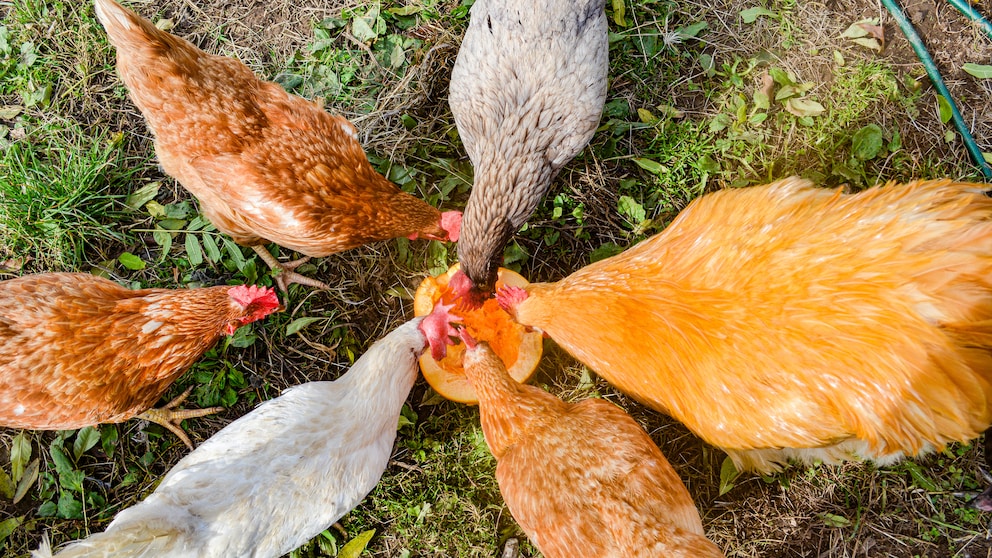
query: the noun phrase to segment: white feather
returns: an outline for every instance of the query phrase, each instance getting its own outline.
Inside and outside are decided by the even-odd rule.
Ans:
[[[395,438],[400,410],[417,376],[417,358],[426,344],[417,318],[403,325],[372,346],[344,376],[333,382],[313,382],[296,386],[224,428],[175,465],[155,491],[142,502],[119,513],[106,531],[72,544],[55,556],[62,558],[156,556],[160,558],[198,557],[202,558],[279,557],[311,539],[360,503],[377,483],[387,465]],[[49,556],[44,545],[35,556]]]

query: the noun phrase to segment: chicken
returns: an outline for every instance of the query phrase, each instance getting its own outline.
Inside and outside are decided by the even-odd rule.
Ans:
[[[223,335],[231,335],[241,326],[263,318],[281,306],[272,289],[242,286],[171,290],[161,289],[129,290],[111,281],[82,272],[31,275],[0,282],[0,422],[3,427],[50,430],[74,429],[101,423],[117,423],[136,417],[158,423],[176,434],[189,448],[193,446],[179,424],[180,420],[217,412],[224,409],[173,410],[188,393],[160,409],[149,409],[175,381]]]
[[[695,200],[662,232],[616,256],[592,264],[555,283],[539,283],[498,293],[499,302],[522,324],[538,328],[620,390],[682,422],[705,441],[726,451],[739,469],[772,472],[791,459],[805,463],[870,459],[882,465],[976,437],[992,423],[992,201],[982,193],[989,186],[940,180],[885,185],[854,194],[815,188],[806,180],[791,178],[760,187],[720,191]]]
[[[433,350],[443,351],[447,339],[441,339],[450,317],[441,311],[407,322],[371,346],[346,374],[332,382],[312,382],[293,387],[225,427],[177,463],[145,500],[119,513],[105,531],[70,545],[57,554],[59,558],[155,556],[159,558],[200,558],[277,557],[288,553],[316,535],[359,504],[376,485],[391,455],[401,408],[417,376],[417,358],[429,342]],[[36,558],[52,556],[47,543],[32,555]]]
[[[188,42],[160,30],[112,0],[95,0],[96,14],[117,50],[117,67],[123,82],[154,133],[156,151],[161,165],[199,200],[203,213],[221,231],[231,236],[239,244],[251,247],[273,270],[278,270],[277,283],[283,291],[290,282],[325,288],[325,284],[291,271],[302,261],[280,264],[263,245],[268,241],[312,257],[321,257],[375,241],[400,237],[457,240],[461,213],[441,212],[399,189],[373,169],[357,140],[356,128],[344,118],[327,114],[316,104],[285,92],[278,84],[259,80],[245,65],[235,59],[207,54]]]
[[[572,558],[580,548],[584,556],[627,558],[700,558],[724,556],[717,546],[706,539],[700,517],[686,488],[657,446],[631,417],[605,400],[589,399],[570,405],[536,387],[520,384],[511,378],[499,357],[484,343],[476,344],[465,328],[460,334],[467,347],[464,360],[466,374],[479,396],[479,412],[485,438],[497,462],[496,475],[502,496],[516,521],[547,558]]]
[[[607,26],[603,0],[476,0],[471,9],[471,19],[458,54],[450,80],[449,103],[462,141],[475,169],[473,189],[464,212],[463,237],[459,242],[459,261],[473,285],[471,301],[478,305],[491,294],[506,241],[527,221],[562,166],[575,157],[594,135],[604,107],[607,85],[608,57]]]

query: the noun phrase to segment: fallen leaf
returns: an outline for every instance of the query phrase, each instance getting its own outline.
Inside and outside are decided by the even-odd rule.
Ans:
[[[818,102],[806,99],[802,99],[792,98],[787,101],[785,105],[785,110],[793,115],[801,117],[810,116],[817,116],[825,112],[825,108]]]
[[[885,31],[883,26],[870,22],[859,22],[858,25],[872,36],[877,39],[883,48],[885,44]]]
[[[840,38],[854,39],[864,37],[866,37],[872,33],[864,27],[864,25],[873,26],[879,26],[879,19],[865,19],[853,23],[841,34]]]
[[[877,52],[881,52],[883,46],[874,38],[858,38],[853,40],[853,42],[859,45]]]
[[[0,267],[4,268],[11,271],[20,271],[23,267],[25,260],[22,258],[11,258],[0,263]]]
[[[23,111],[23,107],[15,105],[7,105],[3,106],[0,106],[0,119],[5,120],[11,120]]]
[[[770,108],[770,100],[774,91],[775,81],[766,70],[760,77],[760,83],[758,88],[754,95],[754,102],[757,107],[766,110]]]

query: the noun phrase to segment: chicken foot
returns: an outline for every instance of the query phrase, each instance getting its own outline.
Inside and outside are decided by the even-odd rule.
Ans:
[[[289,262],[281,263],[262,245],[250,246],[268,266],[273,270],[277,272],[275,280],[278,287],[283,294],[287,294],[288,285],[295,283],[312,287],[323,290],[331,290],[327,284],[315,279],[304,276],[293,271],[298,266],[309,261],[310,257],[303,258]]]
[[[212,407],[205,409],[189,409],[175,410],[174,408],[184,402],[191,393],[194,386],[190,386],[180,395],[161,407],[150,409],[134,417],[156,423],[174,433],[189,449],[193,450],[193,445],[187,434],[181,429],[180,422],[185,419],[201,417],[223,411],[224,407]]]

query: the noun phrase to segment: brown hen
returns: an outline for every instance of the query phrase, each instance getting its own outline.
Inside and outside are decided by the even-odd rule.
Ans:
[[[0,282],[0,422],[3,427],[49,430],[75,429],[101,423],[117,423],[135,417],[153,421],[171,430],[189,447],[193,444],[179,426],[180,420],[223,410],[216,408],[193,411],[172,410],[182,399],[175,400],[161,409],[149,409],[175,381],[223,335],[231,335],[241,326],[260,319],[279,308],[279,301],[272,289],[242,286],[171,290],[163,289],[129,290],[113,282],[89,274],[57,273],[32,275]]]
[[[539,328],[609,382],[649,406],[677,418],[707,442],[726,450],[739,468],[770,472],[792,459],[808,463],[868,458],[883,464],[979,436],[992,422],[992,203],[982,192],[989,186],[938,180],[877,187],[855,194],[816,188],[806,180],[791,178],[765,186],[716,192],[693,201],[666,230],[616,256],[591,264],[556,283],[538,283],[499,294],[502,304],[523,324]]]
[[[464,360],[466,374],[478,394],[480,418],[487,443],[497,461],[496,475],[500,490],[513,517],[546,558],[571,558],[577,555],[611,558],[715,558],[724,556],[720,549],[705,537],[700,517],[686,488],[657,446],[631,417],[609,402],[593,398],[569,405],[539,388],[517,383],[487,344],[475,342],[463,328],[459,333],[467,347]]]
[[[293,282],[323,288],[327,285],[291,271],[298,263],[280,264],[262,244],[271,242],[312,257],[321,257],[376,241],[399,237],[457,240],[461,213],[441,212],[398,188],[374,170],[357,140],[355,127],[344,118],[327,114],[317,104],[287,93],[277,84],[260,80],[246,66],[236,59],[208,54],[187,41],[160,30],[112,0],[95,0],[96,13],[117,50],[117,70],[154,133],[157,156],[164,169],[200,200],[202,211],[218,229],[232,237],[238,244],[249,246],[272,268],[280,271],[277,280],[281,289]]]

